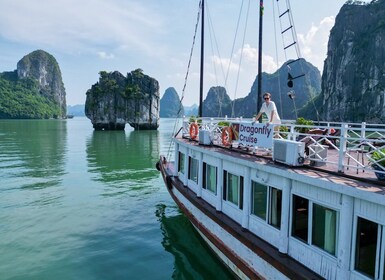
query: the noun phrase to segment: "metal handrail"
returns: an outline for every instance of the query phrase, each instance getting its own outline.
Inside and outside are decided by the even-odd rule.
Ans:
[[[385,167],[383,167],[381,160],[377,161],[371,159],[372,153],[381,153],[385,158],[385,154],[381,150],[385,148],[385,125],[381,124],[353,123],[331,122],[318,122],[313,125],[298,125],[292,120],[283,120],[280,126],[285,129],[280,130],[279,138],[297,141],[306,142],[309,147],[311,142],[310,154],[305,157],[309,158],[311,156],[311,161],[321,161],[336,166],[336,171],[343,172],[349,168],[353,168],[367,172],[377,172],[385,174]],[[182,136],[189,138],[189,133],[190,125],[195,122],[198,126],[200,131],[205,130],[209,131],[213,144],[223,147],[221,135],[224,127],[230,124],[236,124],[242,122],[255,122],[255,119],[231,118],[201,118],[197,119],[184,119],[183,123]],[[331,149],[337,151],[338,155],[337,163],[329,158],[320,158],[319,153],[325,144]],[[325,131],[325,134],[316,134],[308,133],[315,129],[321,129]],[[354,157],[353,152],[361,155],[361,161]],[[333,129],[339,132],[334,135],[330,133]],[[256,148],[249,145],[247,148]],[[235,140],[232,144],[237,144]],[[314,147],[318,147],[316,152]]]

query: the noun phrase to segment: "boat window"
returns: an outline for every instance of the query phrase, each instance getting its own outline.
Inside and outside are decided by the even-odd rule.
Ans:
[[[188,178],[196,183],[198,183],[198,168],[199,164],[198,160],[191,157],[189,157],[189,169]]]
[[[227,200],[234,203],[234,204],[238,205],[239,199],[239,177],[234,175],[230,173],[228,173],[228,178],[227,183],[228,181],[227,188]]]
[[[261,218],[266,221],[267,200],[267,193],[268,187],[265,185],[252,181],[252,214],[253,214]]]
[[[308,221],[309,205],[309,200],[295,195],[293,195],[293,209],[292,230],[292,236],[296,237],[303,241],[307,242],[308,240]]]
[[[216,194],[217,186],[217,168],[214,166],[210,165],[206,163],[203,163],[203,188],[204,188]]]
[[[269,219],[268,223],[273,226],[279,229],[280,229],[281,220],[282,200],[282,190],[277,189],[272,187],[270,187],[270,192],[269,215]]]
[[[252,214],[253,214],[265,220],[269,224],[279,229],[280,229],[282,208],[282,190],[276,189],[278,188],[271,187],[252,181]]]
[[[180,152],[179,151],[178,167],[178,172],[183,173],[181,174],[185,174],[185,154],[184,154]]]
[[[226,171],[224,171],[224,195],[223,199],[233,203],[236,204],[241,210],[243,207],[243,177],[232,174]]]
[[[359,217],[357,221],[356,243],[355,254],[355,270],[356,270],[374,279],[375,273],[376,256],[378,244],[377,240],[378,238],[378,224],[368,220]]]
[[[334,210],[315,204],[313,204],[313,209],[312,232],[312,244],[324,250],[333,255],[335,255],[336,251],[336,222],[337,212]]]

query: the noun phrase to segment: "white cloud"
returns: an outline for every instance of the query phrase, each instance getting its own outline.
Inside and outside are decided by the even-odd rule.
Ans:
[[[331,16],[330,17],[326,17],[317,25],[312,24],[311,28],[307,32],[306,34],[298,34],[298,38],[302,55],[306,60],[310,62],[314,65],[322,72],[324,61],[326,57],[327,51],[327,45],[330,31],[333,26],[335,21],[335,17]]]
[[[111,59],[115,58],[115,55],[111,53],[109,54],[103,51],[99,52],[98,51],[98,56],[102,59]]]
[[[132,49],[138,49],[147,50],[152,45],[149,41],[153,36],[144,36],[151,34],[155,36],[154,30],[163,22],[154,12],[145,8],[143,2],[131,1],[127,2],[117,1],[87,0],[82,1],[72,0],[57,0],[53,1],[47,0],[36,1],[22,0],[15,1],[11,0],[2,0],[0,15],[0,36],[16,42],[20,42],[43,46],[49,46],[75,52],[93,49],[98,46],[112,46],[116,49],[120,46],[128,46]]]

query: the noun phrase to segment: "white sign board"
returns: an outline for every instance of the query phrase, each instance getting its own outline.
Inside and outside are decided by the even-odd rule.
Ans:
[[[246,146],[256,146],[264,148],[272,148],[273,143],[274,129],[274,124],[267,125],[263,123],[239,123],[239,143],[240,143]]]

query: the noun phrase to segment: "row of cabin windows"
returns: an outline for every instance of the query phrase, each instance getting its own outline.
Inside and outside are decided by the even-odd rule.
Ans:
[[[291,236],[292,236],[304,242],[315,246],[335,256],[337,248],[337,234],[338,230],[337,211],[310,201],[307,199],[293,194],[292,199],[292,219]],[[373,279],[380,279],[380,275],[385,280],[385,231],[384,227],[366,219],[358,217],[357,222],[354,269],[359,272]],[[276,188],[268,186],[252,181],[252,198],[251,213],[263,220],[268,224],[280,229],[282,205],[282,191]],[[243,198],[244,180],[242,176],[237,176],[225,170],[223,172],[223,199],[232,203],[240,209],[243,209]],[[217,167],[208,164],[203,162],[203,187],[217,195]],[[198,160],[189,157],[188,179],[198,183],[198,174],[199,164]],[[185,156],[183,153],[179,153],[179,160],[178,171],[184,174],[185,170],[184,162]]]

